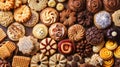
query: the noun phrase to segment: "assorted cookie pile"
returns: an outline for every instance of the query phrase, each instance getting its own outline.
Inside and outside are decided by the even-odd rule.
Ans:
[[[120,67],[120,0],[0,0],[0,67]]]

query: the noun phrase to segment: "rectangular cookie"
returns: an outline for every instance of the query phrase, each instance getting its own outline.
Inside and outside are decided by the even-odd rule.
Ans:
[[[7,36],[5,32],[4,32],[2,28],[0,28],[0,42]]]
[[[12,63],[12,67],[29,67],[30,59],[29,57],[19,56],[14,56],[13,59]]]
[[[11,55],[7,47],[3,45],[3,46],[0,47],[0,58],[3,59],[4,59],[10,56]]]
[[[11,54],[16,48],[15,44],[13,42],[9,41],[8,41],[4,44],[8,49]]]

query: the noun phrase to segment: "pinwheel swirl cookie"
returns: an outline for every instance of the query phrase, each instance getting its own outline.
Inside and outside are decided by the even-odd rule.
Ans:
[[[43,23],[48,26],[49,26],[57,21],[58,17],[58,13],[55,9],[51,8],[46,8],[42,10],[40,14],[40,18],[42,22]]]
[[[18,41],[19,39],[20,38],[24,36],[25,34],[25,29],[23,25],[19,23],[16,22],[12,24],[8,27],[7,32],[7,34],[10,39],[14,41]]]
[[[68,35],[69,39],[73,41],[77,41],[81,40],[84,36],[85,32],[85,30],[83,26],[78,24],[74,24],[76,25],[71,25],[73,26],[69,27],[68,31]]]
[[[14,4],[14,0],[0,0],[0,10],[7,11],[13,8]]]
[[[75,46],[73,42],[68,39],[64,40],[63,40],[58,43],[58,48],[59,52],[61,52],[63,54],[70,54],[74,52],[75,50]]]
[[[113,56],[113,55],[112,51],[111,51],[106,48],[102,48],[99,53],[100,57],[105,60],[108,60],[112,58]]]
[[[116,49],[115,51],[114,49],[114,55],[116,58],[120,58],[120,47],[119,45]]]
[[[40,51],[44,54],[48,56],[50,56],[54,54],[57,50],[57,45],[56,41],[50,38],[47,38],[43,39],[40,43]]]
[[[112,67],[114,63],[114,58],[113,58],[109,60],[104,61],[106,60],[103,61],[103,66],[106,67]]]
[[[112,50],[116,49],[118,45],[117,42],[116,42],[109,40],[108,40],[105,45],[106,48],[110,50]]]

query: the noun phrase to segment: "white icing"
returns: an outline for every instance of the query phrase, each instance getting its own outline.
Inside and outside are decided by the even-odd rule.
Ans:
[[[117,36],[117,32],[115,31],[114,30],[111,34],[113,35],[111,36]]]
[[[109,27],[107,26],[111,25],[111,17],[109,13],[105,11],[101,11],[103,12],[99,12],[98,15],[97,13],[95,18],[96,24],[97,25],[101,28],[103,29]]]

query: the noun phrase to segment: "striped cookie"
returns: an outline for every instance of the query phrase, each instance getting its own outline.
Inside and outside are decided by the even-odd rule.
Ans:
[[[28,67],[30,62],[30,58],[29,57],[19,56],[14,56],[13,58],[12,67]]]

